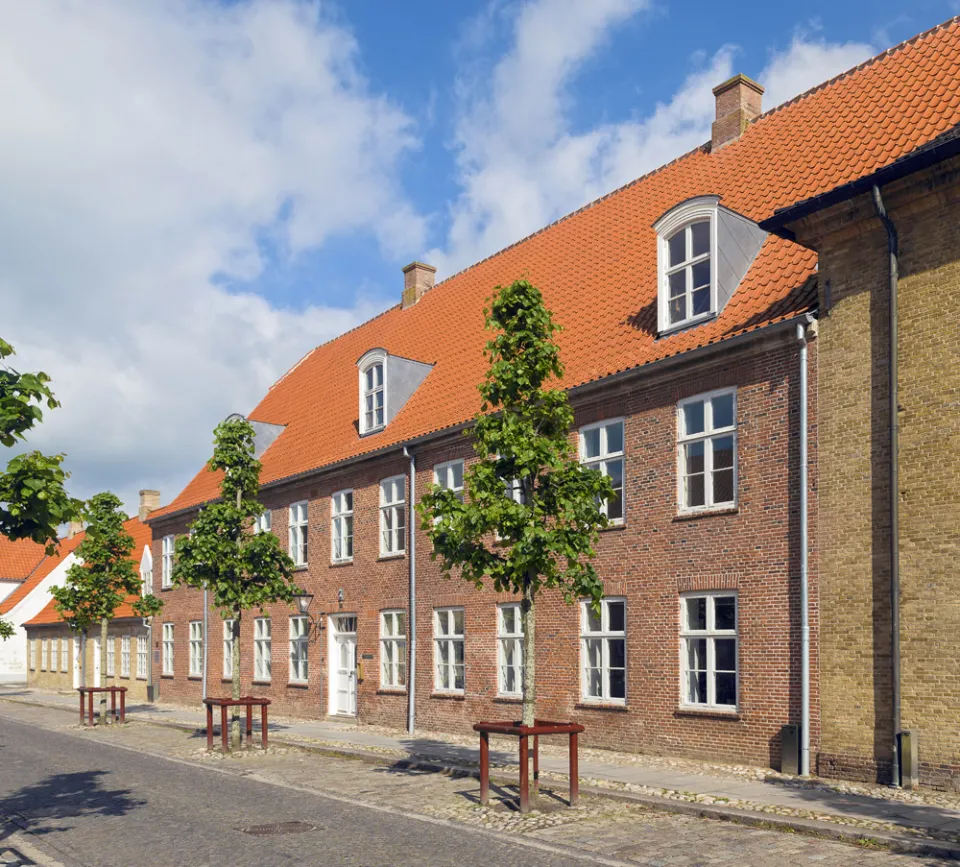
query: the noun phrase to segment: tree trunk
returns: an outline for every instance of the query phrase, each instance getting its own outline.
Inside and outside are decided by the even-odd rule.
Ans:
[[[235,700],[239,699],[241,691],[240,644],[241,612],[238,610],[233,613],[232,630],[232,688],[231,697]],[[236,751],[241,745],[241,732],[239,710],[238,706],[233,706],[231,718],[231,748]]]
[[[523,596],[521,603],[521,624],[523,636],[522,670],[522,725],[534,725],[535,717],[536,693],[535,666],[535,611],[533,591],[533,581],[529,575],[524,580]]]
[[[104,617],[101,621],[100,660],[100,681],[98,686],[102,687],[106,687],[107,683],[107,647],[109,624],[109,620]],[[101,725],[106,725],[107,711],[106,693],[101,693],[99,715],[99,721]]]

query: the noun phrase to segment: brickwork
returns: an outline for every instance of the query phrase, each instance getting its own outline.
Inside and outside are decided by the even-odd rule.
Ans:
[[[819,249],[821,294],[820,355],[820,463],[823,737],[820,771],[862,779],[889,779],[892,736],[892,706],[890,642],[888,349],[889,345],[887,239],[868,195],[808,220],[797,228],[801,240]],[[902,727],[920,732],[921,783],[946,788],[960,788],[960,675],[955,664],[960,645],[956,566],[960,549],[960,423],[960,335],[954,309],[960,286],[960,163],[955,161],[884,189],[883,197],[900,236],[899,280],[900,542]]]
[[[577,424],[625,417],[626,523],[602,533],[597,564],[608,595],[625,596],[627,614],[627,705],[598,707],[580,700],[580,611],[546,595],[538,611],[537,667],[540,716],[584,722],[589,744],[778,765],[780,725],[799,721],[798,452],[798,347],[792,331],[754,349],[727,354],[709,365],[606,387],[576,400]],[[286,546],[288,504],[309,498],[309,565],[297,579],[315,597],[310,611],[324,631],[312,635],[307,686],[289,684],[289,608],[272,605],[272,683],[253,684],[253,612],[245,617],[242,636],[242,690],[270,696],[279,712],[322,717],[330,710],[328,615],[341,612],[358,616],[358,652],[364,672],[357,691],[359,721],[404,727],[408,696],[380,689],[379,616],[384,609],[407,609],[408,559],[379,557],[379,481],[408,471],[407,460],[397,452],[298,484],[264,490],[264,502],[272,511],[272,529]],[[519,714],[518,700],[498,697],[496,603],[510,598],[441,577],[431,559],[429,541],[417,532],[417,726],[419,730],[466,731],[480,718],[513,718]],[[737,387],[739,496],[737,507],[721,513],[679,518],[677,512],[676,402],[692,395],[731,385]],[[737,714],[680,711],[679,593],[695,589],[735,589],[739,598],[739,705]],[[158,620],[175,622],[174,675],[161,678],[161,701],[199,700],[201,684],[188,676],[187,623],[202,617],[200,593],[182,588],[161,591],[165,606]],[[434,691],[433,610],[447,605],[465,608],[465,688],[462,695],[441,695]],[[330,564],[330,494],[345,488],[354,490],[355,557],[351,565]],[[432,482],[434,465],[455,458],[474,459],[469,441],[459,434],[417,449],[417,500]],[[816,341],[811,342],[811,525],[816,527]],[[216,613],[211,615],[209,662],[212,694],[222,689],[222,627]],[[160,587],[161,536],[186,530],[185,519],[158,519],[154,524],[155,587]],[[813,635],[818,627],[815,538],[811,558]],[[817,706],[816,645],[814,641],[814,712]],[[154,647],[161,650],[159,624]]]

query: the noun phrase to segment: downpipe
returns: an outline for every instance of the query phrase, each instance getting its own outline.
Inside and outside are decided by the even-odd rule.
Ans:
[[[800,595],[801,617],[801,689],[800,776],[810,776],[810,637],[809,614],[809,566],[808,561],[809,541],[808,518],[809,513],[808,494],[808,357],[807,322],[797,323],[796,334],[800,346],[799,387],[799,416],[800,438],[799,475],[800,499]]]
[[[415,455],[404,445],[402,454],[409,459],[409,492],[408,535],[409,604],[408,608],[409,660],[407,671],[408,709],[407,729],[410,735],[415,733],[416,667],[417,644],[416,597],[416,538],[414,514],[416,471]]]

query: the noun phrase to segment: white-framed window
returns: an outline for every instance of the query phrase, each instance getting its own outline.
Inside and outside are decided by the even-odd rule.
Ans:
[[[131,639],[129,635],[125,635],[121,637],[121,662],[120,675],[125,678],[129,678],[131,673]]]
[[[683,594],[680,601],[681,645],[681,704],[688,706],[735,710],[737,706],[738,684],[738,618],[736,593],[728,591]]]
[[[136,675],[138,679],[146,679],[148,671],[148,656],[149,650],[148,639],[146,635],[137,635],[137,644]]]
[[[498,630],[498,694],[505,696],[518,696],[522,694],[523,639],[520,604],[509,603],[497,606]]]
[[[359,424],[361,435],[381,430],[386,425],[386,368],[387,356],[383,350],[372,350],[364,355],[359,362],[359,387],[360,391]]]
[[[599,615],[593,608],[589,600],[581,600],[581,658],[582,696],[584,700],[612,703],[626,703],[626,635],[625,600],[621,598],[601,599]]]
[[[308,500],[292,503],[289,508],[288,533],[289,554],[296,566],[305,566],[308,561]]]
[[[681,511],[693,511],[736,505],[737,468],[736,389],[726,389],[685,399],[678,404],[678,494]]]
[[[141,595],[145,596],[153,593],[153,562],[151,550],[149,545],[145,545],[143,551],[140,564]]]
[[[455,460],[435,465],[434,470],[434,484],[444,489],[453,491],[459,502],[464,502],[464,460]]]
[[[309,622],[306,616],[291,616],[290,621],[289,649],[290,655],[290,672],[289,676],[291,682],[304,683],[308,681]]]
[[[65,637],[60,640],[60,659],[61,671],[65,673],[69,671],[70,663],[70,639]]]
[[[271,681],[271,622],[269,617],[255,618],[254,625],[254,681]]]
[[[36,667],[37,639],[29,639],[28,646],[28,656],[29,668],[31,671],[35,671],[37,666]]]
[[[223,648],[222,671],[222,678],[227,679],[232,678],[233,672],[233,619],[223,621]]]
[[[107,677],[114,677],[116,673],[116,667],[115,651],[116,641],[115,637],[111,636],[107,638]]]
[[[350,562],[353,558],[354,490],[344,490],[334,493],[331,497],[331,558],[333,562]]]
[[[201,676],[203,669],[203,625],[202,621],[191,621],[189,624],[189,672],[190,676]]]
[[[174,671],[174,623],[164,623],[162,626],[162,673],[165,675],[173,675]]]
[[[255,518],[253,528],[255,533],[270,532],[272,525],[272,513],[270,509],[266,509],[263,513]]]
[[[624,420],[618,419],[584,426],[580,430],[580,459],[585,466],[595,469],[608,476],[615,491],[614,496],[600,504],[601,510],[611,523],[622,523],[624,516]]]
[[[439,692],[463,692],[465,683],[464,632],[464,608],[444,608],[434,610],[435,689]]]
[[[381,611],[380,635],[381,687],[389,689],[403,689],[406,683],[406,649],[405,612],[401,610]]]
[[[172,580],[175,540],[175,535],[165,535],[162,540],[161,579],[161,589],[167,589],[172,587]]]
[[[45,638],[41,640],[41,666],[40,664],[41,671],[46,671],[48,667],[48,653],[49,649],[48,644],[48,640]]]
[[[59,638],[51,638],[50,643],[51,644],[50,651],[50,670],[56,672],[58,667],[59,647]]]
[[[398,476],[380,481],[380,527],[381,531],[380,552],[381,556],[390,556],[405,553],[405,541],[406,512],[405,503],[405,476]]]

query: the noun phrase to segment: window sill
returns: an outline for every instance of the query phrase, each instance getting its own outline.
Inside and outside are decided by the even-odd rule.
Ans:
[[[612,522],[605,527],[599,529],[599,532],[604,533],[602,532],[618,531],[625,530],[627,526],[625,521],[621,520],[616,522]]]
[[[376,692],[377,695],[382,695],[403,696],[407,694],[406,688],[400,687],[393,688],[389,687],[381,687]]]
[[[272,680],[253,680],[251,685],[260,686],[272,686]]]
[[[688,706],[680,706],[675,711],[676,716],[702,717],[738,721],[742,718],[739,711],[734,709],[728,710],[719,708]]]
[[[164,673],[160,675],[162,679],[174,679],[174,675],[172,674]]]
[[[403,559],[406,555],[405,551],[401,552],[389,554],[381,554],[378,558],[378,562],[390,560]]]
[[[678,522],[693,520],[699,518],[706,517],[739,514],[739,505],[725,505],[704,509],[678,512],[673,521]]]
[[[136,680],[142,682],[146,682],[147,680],[146,676],[137,676]]]
[[[221,677],[221,683],[228,683],[226,684],[232,683],[232,677]]]
[[[523,700],[522,696],[502,695],[498,695],[493,699],[493,703],[516,705],[522,704]]]
[[[340,560],[334,560],[329,563],[330,568],[338,568],[343,567],[350,566],[354,565],[354,561],[351,557],[350,559]]]
[[[173,585],[168,585],[170,586],[161,586],[160,588],[161,592],[165,592],[173,589]]]
[[[659,330],[658,338],[662,339],[695,326],[716,318],[717,312],[712,310],[699,315],[668,326]]]
[[[629,710],[628,706],[624,703],[592,701],[587,701],[583,700],[574,705],[577,710],[598,710],[607,711],[626,712]]]
[[[202,674],[195,675],[191,674],[192,675],[188,675],[188,680],[191,681],[202,681]]]
[[[309,681],[291,680],[293,681],[288,681],[287,686],[289,688],[304,690],[309,688]]]
[[[465,700],[465,692],[436,692],[431,693],[431,698],[448,700],[463,701]]]
[[[303,572],[308,570],[309,565],[305,563],[306,564],[300,564],[294,566],[293,572]]]

